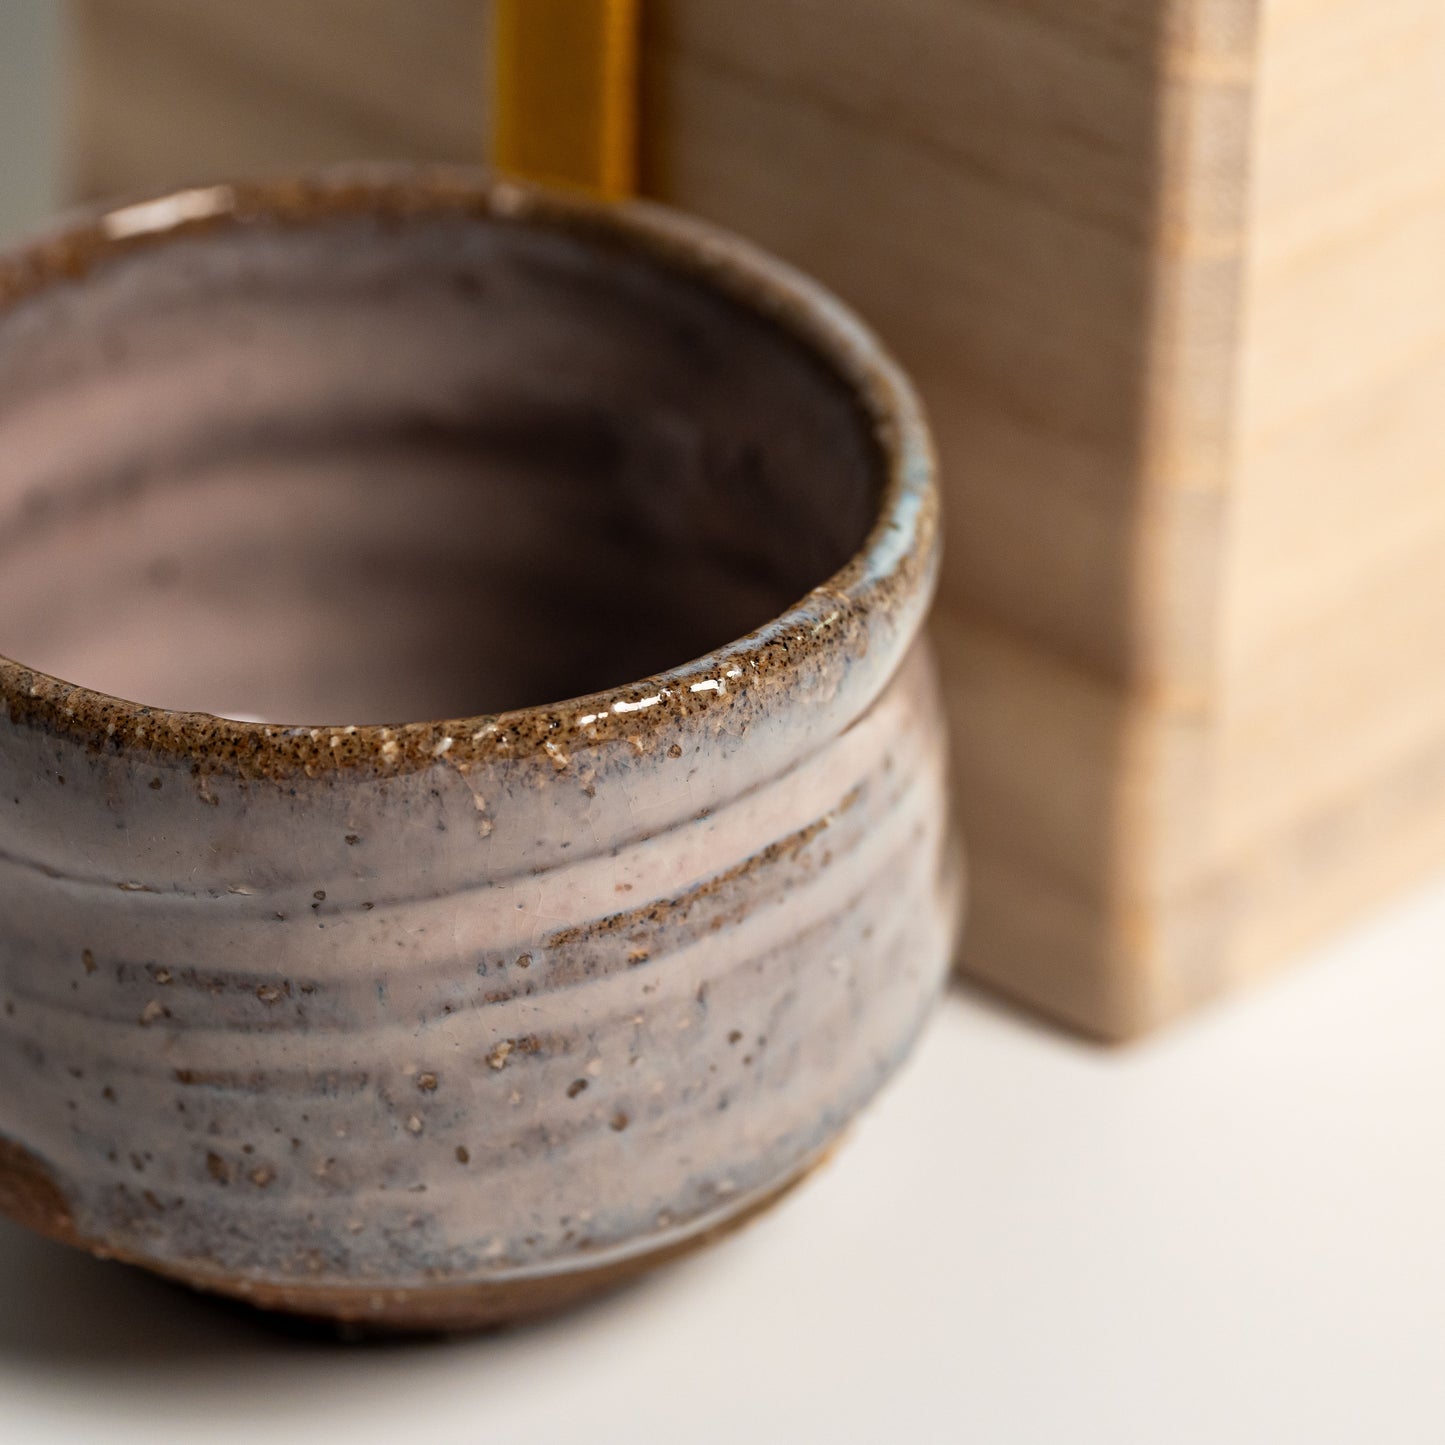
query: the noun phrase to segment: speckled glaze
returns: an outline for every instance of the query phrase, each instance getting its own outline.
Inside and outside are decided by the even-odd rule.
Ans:
[[[450,171],[365,171],[278,185],[209,187],[85,220],[0,262],[0,648],[0,769],[0,1208],[53,1236],[263,1305],[399,1329],[474,1326],[554,1307],[691,1247],[762,1208],[816,1162],[907,1053],[943,980],[958,912],[938,703],[920,628],[938,561],[930,445],[910,387],[866,331],[819,288],[734,240],[646,205],[604,209]],[[358,621],[380,580],[375,538],[398,537],[429,516],[423,558],[459,537],[478,548],[455,587]],[[623,621],[592,611],[620,564],[584,569],[613,543],[663,590],[637,592]],[[414,487],[400,515],[365,469],[381,438]],[[479,457],[515,496],[468,514]],[[491,594],[475,578],[520,554],[531,574]],[[355,467],[326,470],[330,444],[365,425]],[[306,630],[305,588],[335,574],[339,592],[311,599],[326,625]],[[251,527],[264,544],[260,568],[228,567]],[[200,463],[224,450],[246,479],[226,483]],[[505,480],[545,452],[552,482]],[[575,686],[602,687],[566,702],[516,707]],[[584,525],[554,495],[606,509]],[[548,672],[568,636],[581,639],[566,670]],[[517,621],[485,633],[503,600]],[[652,675],[610,687],[628,664]]]

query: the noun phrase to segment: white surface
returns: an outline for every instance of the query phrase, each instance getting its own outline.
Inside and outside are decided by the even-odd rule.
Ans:
[[[1445,884],[1344,939],[1278,982],[1142,1047],[1115,1053],[1068,1042],[971,996],[951,999],[916,1059],[831,1168],[777,1213],[731,1243],[569,1320],[502,1336],[397,1347],[340,1347],[284,1338],[154,1281],[0,1228],[0,1439],[9,1442],[402,1442],[615,1442],[918,1441],[1266,1445],[1445,1442]]]

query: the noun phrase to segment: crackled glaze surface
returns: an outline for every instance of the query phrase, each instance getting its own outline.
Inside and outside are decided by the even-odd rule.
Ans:
[[[820,291],[735,242],[644,206],[608,212],[441,172],[356,174],[288,186],[211,188],[74,227],[0,266],[0,653],[0,878],[0,1208],[61,1237],[265,1304],[396,1325],[469,1324],[527,1313],[683,1248],[759,1207],[815,1162],[906,1053],[942,981],[957,913],[931,661],[917,635],[937,564],[931,458],[910,391],[864,331]]]

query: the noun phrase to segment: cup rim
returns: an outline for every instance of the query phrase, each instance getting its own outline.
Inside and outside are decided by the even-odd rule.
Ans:
[[[649,677],[574,697],[470,716],[389,724],[287,725],[154,707],[61,679],[0,654],[0,697],[12,722],[28,720],[103,747],[168,754],[201,769],[279,778],[370,764],[394,772],[425,766],[443,755],[453,765],[545,753],[555,758],[569,744],[635,736],[640,728],[704,711],[729,690],[726,679],[747,676],[749,685],[796,686],[820,653],[841,646],[863,653],[880,617],[899,610],[921,620],[936,582],[940,546],[939,501],[932,441],[920,401],[905,373],[869,327],[824,286],[754,245],[714,225],[646,200],[609,202],[493,176],[478,167],[383,165],[337,167],[296,178],[235,181],[187,188],[82,214],[0,256],[0,313],[52,286],[83,280],[92,269],[124,253],[224,229],[318,223],[348,215],[396,219],[464,215],[566,233],[623,247],[687,278],[705,283],[793,336],[843,382],[876,439],[881,476],[872,522],[862,544],[841,567],[778,615],[736,640]]]

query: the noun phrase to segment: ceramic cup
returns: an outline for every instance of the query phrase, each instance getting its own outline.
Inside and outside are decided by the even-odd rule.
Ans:
[[[920,627],[937,566],[937,504],[929,442],[911,387],[865,329],[823,290],[736,240],[646,204],[606,209],[450,171],[358,171],[293,183],[198,188],[82,220],[0,261],[0,654],[0,821],[0,1208],[53,1237],[266,1307],[393,1328],[470,1327],[548,1309],[663,1260],[756,1212],[809,1170],[908,1052],[943,980],[955,921],[939,706]]]

